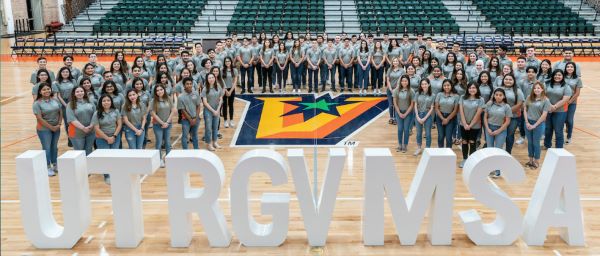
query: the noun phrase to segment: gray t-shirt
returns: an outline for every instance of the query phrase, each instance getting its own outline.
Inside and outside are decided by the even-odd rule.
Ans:
[[[290,53],[291,59],[295,62],[300,62],[303,57],[303,50],[301,49],[292,49]]]
[[[194,90],[190,93],[188,93],[184,91],[179,95],[177,103],[177,109],[180,110],[184,110],[192,117],[196,117],[199,115],[196,111],[197,106],[200,106],[201,102],[201,99],[196,90]]]
[[[430,80],[431,90],[433,95],[437,95],[438,93],[442,91],[443,83],[444,80],[440,78],[433,78]]]
[[[413,44],[407,43],[408,44],[400,43],[399,47],[401,50],[402,61],[407,61],[411,53],[412,54],[413,52]]]
[[[394,89],[399,85],[399,81],[402,75],[406,74],[405,73],[404,69],[400,68],[395,69],[390,68],[387,73],[388,78],[390,83],[391,88]]]
[[[410,78],[410,87],[415,91],[419,90],[418,89],[421,78],[420,75],[415,75],[411,77]]]
[[[71,80],[64,80],[60,83],[54,80],[52,88],[53,87],[57,86],[56,87],[58,90],[58,92],[63,100],[67,103],[70,101],[71,92],[75,87],[75,81]]]
[[[553,65],[552,70],[556,70],[558,69],[562,70],[566,72],[565,68],[568,61],[565,61],[564,59],[562,60],[557,62]],[[581,75],[581,69],[579,63],[575,63],[576,71],[577,76],[580,77]]]
[[[491,102],[487,104],[485,111],[487,112],[488,116],[488,124],[493,125],[500,126],[504,123],[505,117],[507,117],[512,118],[512,114],[511,107],[507,104],[503,103],[499,104]]]
[[[238,70],[235,68],[231,69],[229,69],[225,72],[227,72],[226,77],[224,80],[225,88],[229,89],[233,87],[233,79],[236,77],[238,77]]]
[[[84,126],[89,126],[92,122],[92,118],[96,110],[95,105],[88,101],[82,100],[77,100],[77,105],[75,109],[72,109],[70,105],[66,108],[67,114],[66,112],[67,122],[69,124],[74,121],[78,121]],[[87,134],[80,130],[75,127],[75,134],[74,138],[81,138],[86,136]]]
[[[121,94],[112,94],[114,95],[110,95],[113,101],[113,105],[116,107],[114,108],[121,109],[125,101],[125,99],[123,95]]]
[[[521,90],[517,88],[517,95],[515,95],[515,93],[513,89],[513,87],[499,87],[501,88],[505,91],[505,95],[509,106],[512,107],[518,104],[519,103],[524,101],[524,96]]]
[[[32,88],[32,95],[37,96],[38,91],[39,89],[40,83],[36,83]],[[55,93],[59,92],[59,90],[58,86],[54,83],[49,87],[51,87],[51,91]]]
[[[395,89],[394,89],[392,93],[393,97],[396,99],[399,108],[402,113],[405,113],[408,109],[410,107],[411,103],[415,98],[415,94],[413,90],[411,89],[405,90],[407,89],[400,89],[400,87],[399,87]]]
[[[244,46],[239,48],[237,52],[237,56],[238,54],[242,60],[242,64],[249,64],[252,59],[254,52],[254,50],[249,46]],[[200,65],[197,66],[200,67]]]
[[[99,125],[100,130],[105,133],[109,137],[114,135],[116,131],[117,125],[117,121],[121,118],[120,111],[116,109],[110,109],[109,112],[104,112],[102,117],[101,120],[98,116],[98,112],[94,112],[94,114],[92,120],[93,123]]]
[[[399,47],[394,47],[396,48],[392,48],[392,50],[388,52],[388,57],[390,61],[390,62],[394,60],[392,59],[399,58],[402,53],[402,49]]]
[[[534,79],[533,81],[532,81],[528,79],[523,79],[525,80],[522,80],[518,83],[519,87],[523,93],[524,97],[524,99],[527,99],[531,93],[532,91],[533,85],[538,81]]]
[[[219,104],[224,93],[220,86],[217,86],[217,90],[214,89],[214,87],[210,87],[210,89],[206,89],[202,90],[201,97],[206,99],[208,104],[215,110],[218,110]]]
[[[147,108],[145,104],[138,104],[135,106],[132,105],[130,110],[126,110],[125,105],[122,107],[121,114],[123,116],[127,116],[128,120],[132,125],[137,126],[141,125],[147,113]]]
[[[478,109],[483,109],[484,107],[484,102],[483,98],[479,98],[473,99],[470,98],[465,100],[462,96],[459,103],[462,106],[466,124],[470,124],[475,117],[476,113],[477,113]],[[479,123],[473,124],[472,128],[475,129],[480,129],[481,127],[481,119]]]
[[[530,102],[529,100],[525,103],[527,107],[527,116],[529,121],[536,121],[540,118],[543,113],[549,111],[550,109],[551,104],[548,98],[546,97],[542,99],[535,99]]]
[[[79,85],[81,80],[86,77],[89,78],[93,88],[96,90],[100,88],[104,82],[104,80],[101,75],[95,74],[89,77],[85,75],[83,75],[77,80],[77,84]],[[113,81],[115,80],[115,76],[113,76]]]
[[[155,110],[154,107],[154,98],[150,103],[149,107],[151,110],[153,112],[159,117],[161,121],[166,122],[171,114],[171,111],[173,107],[173,103],[168,100],[159,100]],[[159,122],[154,122],[157,123]]]
[[[34,102],[32,107],[34,115],[41,115],[41,117],[51,125],[54,126],[58,125],[58,123],[61,111],[61,103],[57,99],[53,98],[49,98],[48,100],[39,99]],[[37,122],[37,130],[43,131],[50,130],[41,124],[41,122]]]
[[[573,94],[571,87],[565,84],[564,86],[556,85],[553,86],[551,85],[546,86],[546,93],[549,99],[551,104],[555,104],[561,100],[565,96],[572,96]],[[554,112],[565,112],[565,108],[563,106],[559,106]]]
[[[486,103],[490,100],[493,88],[492,90],[491,85],[479,85],[479,88],[481,96]]]
[[[417,104],[417,108],[418,112],[428,112],[433,104],[435,100],[435,96],[434,94],[430,95],[420,93],[416,93],[415,98],[412,100]]]
[[[354,49],[351,47],[346,48],[342,47],[339,51],[338,53],[342,61],[346,64],[351,64],[350,62],[355,55],[354,54]]]
[[[579,76],[576,78],[572,78],[568,76],[566,76],[564,77],[566,84],[570,86],[573,94],[575,94],[576,89],[579,88],[583,88],[583,85],[580,77]]]
[[[379,65],[383,62],[385,54],[383,51],[374,51],[372,54],[372,60],[375,65]]]
[[[278,63],[278,65],[282,65],[286,64],[286,62],[288,58],[289,55],[287,51],[285,52],[280,52],[278,51],[276,55],[276,59]]]
[[[267,48],[269,49],[263,50],[261,48],[260,52],[260,56],[262,56],[264,63],[267,64],[269,63],[271,59],[275,54],[274,50],[271,48]]]
[[[321,50],[317,48],[315,51],[315,49],[311,47],[312,48],[307,49],[306,53],[308,61],[309,59],[312,64],[313,65],[317,65],[317,64],[321,58]]]
[[[369,52],[362,52],[360,51],[357,53],[358,59],[362,64],[363,65],[367,65],[369,57],[372,54]]]
[[[37,75],[38,69],[34,70],[36,71],[33,71],[30,77],[30,83],[32,84],[36,84],[37,82]],[[47,70],[49,74],[49,79],[52,81],[56,81],[55,76],[53,71]]]
[[[323,63],[326,64],[326,63],[333,64],[337,58],[337,52],[338,52],[336,48],[325,48],[324,50],[323,48],[322,55]]]
[[[440,111],[444,114],[450,114],[458,104],[459,100],[459,96],[455,94],[451,94],[447,95],[445,93],[441,92],[437,94],[435,101],[439,105]]]

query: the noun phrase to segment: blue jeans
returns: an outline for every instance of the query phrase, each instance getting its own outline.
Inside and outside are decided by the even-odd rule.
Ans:
[[[321,64],[320,70],[320,74],[321,84],[322,88],[325,88],[327,81],[327,80],[331,79],[331,88],[334,89],[335,87],[335,81],[336,65],[332,65],[332,67],[330,70],[327,64]]]
[[[307,83],[306,82],[307,73],[309,68],[308,69],[308,65],[305,60],[302,64],[303,68],[301,76],[301,84],[304,89]]]
[[[445,125],[442,124],[442,122],[441,118],[437,118],[436,121],[437,128],[438,134],[438,147],[441,148],[451,148],[453,144],[452,141],[452,137],[455,131],[456,127],[456,117],[454,117]],[[447,113],[442,113],[443,117],[445,118],[449,116],[451,114]]]
[[[113,144],[108,144],[107,140],[100,138],[96,138],[96,145],[97,149],[119,149],[120,147],[121,141],[120,132],[115,138]]]
[[[485,133],[487,145],[487,147],[490,147],[503,148],[504,144],[506,141],[507,133],[507,129],[504,130],[497,135],[493,136],[486,132]],[[501,126],[493,125],[494,124],[490,124],[488,125],[490,130],[494,131],[498,130]]]
[[[94,132],[91,132],[81,138],[71,138],[71,141],[73,145],[73,149],[76,150],[85,150],[86,154],[87,155],[88,155],[93,151],[93,147],[94,143],[96,137]]]
[[[37,130],[37,134],[39,138],[42,148],[45,152],[47,165],[54,164],[55,166],[57,162],[58,148],[57,144],[60,136],[60,129],[56,131],[46,130]]]
[[[219,126],[220,116],[214,116],[212,112],[205,108],[203,113],[205,121],[205,141],[208,145],[209,144],[214,141],[217,141],[218,137],[218,130]]]
[[[171,144],[170,137],[172,125],[170,122],[167,128],[162,128],[160,124],[157,123],[153,125],[153,129],[155,137],[155,149],[159,150],[160,151],[164,142],[166,154],[168,154],[171,150]]]
[[[371,67],[369,63],[366,68],[366,69],[363,70],[363,69],[360,65],[356,64],[358,65],[357,71],[358,69],[358,85],[360,89],[366,89],[368,88],[369,76],[370,69]]]
[[[354,64],[353,68],[354,76],[354,88],[359,88],[360,84],[359,83],[359,72],[358,74],[360,68],[359,64]]]
[[[301,82],[302,75],[304,71],[304,67],[301,63],[297,68],[292,62],[290,65],[291,69],[291,73],[292,79],[293,89],[300,89],[302,81]]]
[[[567,139],[568,139],[572,138],[572,134],[574,125],[574,117],[577,106],[576,102],[568,105],[567,115],[566,119],[567,135]]]
[[[426,143],[426,148],[430,148],[432,139],[431,132],[433,120],[432,116],[430,115],[425,121],[422,125],[415,118],[416,130],[416,136],[417,144],[420,148],[422,144],[422,135],[423,129],[425,129]],[[423,118],[426,116],[427,112],[418,112],[419,118]]]
[[[131,149],[142,149],[144,140],[145,140],[145,131],[142,131],[142,132],[139,136],[135,134],[135,132],[127,126],[125,126],[124,130],[125,132],[125,136],[130,150]],[[139,125],[135,125],[136,129],[142,129],[141,124]]]
[[[526,135],[528,142],[528,156],[537,160],[540,159],[541,154],[541,150],[540,141],[542,135],[545,131],[545,124],[543,121],[542,123],[532,130],[530,130],[526,129]],[[528,120],[531,125],[535,124],[537,120]]]
[[[506,130],[507,131],[506,144],[506,150],[509,154],[513,151],[512,150],[515,140],[515,134],[518,123],[519,117],[511,117],[509,125]]]
[[[313,90],[318,91],[318,81],[319,71],[318,66],[316,70],[313,69],[308,66],[307,65],[308,73],[308,80],[309,90]]]
[[[344,86],[347,85],[347,89],[351,89],[353,85],[352,80],[353,71],[353,67],[351,66],[348,68],[344,68],[341,64],[339,68],[339,70],[340,80],[339,78],[340,87],[342,90],[346,87]]]
[[[398,143],[401,145],[407,145],[409,141],[410,133],[410,126],[414,118],[414,113],[411,112],[411,113],[407,115],[404,119],[400,118],[399,113],[395,114],[395,118],[397,123],[398,139]]]
[[[387,89],[389,90],[386,90],[387,99],[388,103],[388,110],[390,118],[390,119],[395,118],[395,113],[396,115],[394,108],[393,102],[393,98],[391,90]]]
[[[564,140],[564,134],[563,130],[566,122],[567,112],[555,112],[553,113],[548,113],[546,120],[545,133],[544,146],[547,148],[551,148],[552,144],[552,138],[554,133],[556,137],[556,141],[555,148],[563,148]]]
[[[193,148],[198,150],[198,131],[200,119],[197,119],[196,123],[193,127],[188,120],[183,120],[181,121],[182,129],[182,136],[181,141],[183,150],[184,149],[188,149],[188,135],[191,134]]]
[[[383,85],[383,78],[384,68],[383,66],[378,69],[372,69],[371,86],[372,84],[373,89],[380,89]]]
[[[252,89],[254,81],[254,68],[251,64],[248,68],[244,68],[243,66],[240,66],[241,86],[243,91]]]
[[[148,136],[148,132],[150,125],[151,117],[152,119],[150,112],[149,112],[146,117],[146,122],[144,128],[144,132],[145,134],[142,147],[144,149],[146,149],[147,141],[146,137]]]

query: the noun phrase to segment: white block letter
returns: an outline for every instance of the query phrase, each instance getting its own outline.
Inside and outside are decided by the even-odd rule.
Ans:
[[[155,150],[137,150],[97,149],[88,156],[88,162],[90,173],[101,174],[109,174],[111,179],[112,204],[114,215],[114,219],[116,247],[123,248],[136,248],[143,238],[144,229],[141,198],[141,193],[140,174],[152,175],[158,169],[160,164],[159,151]]]
[[[428,233],[428,237],[432,245],[451,245],[451,237],[452,215],[455,177],[456,156],[451,149],[426,149],[421,159],[405,202],[399,181],[395,171],[393,158],[389,150],[379,148],[377,149],[365,149],[364,158],[364,186],[365,195],[363,209],[363,241],[365,245],[384,245],[384,196],[387,195],[399,239],[402,245],[414,245],[417,237],[420,225],[425,215],[426,208],[430,207]]]
[[[327,238],[328,228],[330,224],[333,208],[334,208],[341,176],[344,166],[346,155],[344,148],[329,148],[329,154],[328,165],[318,200],[315,200],[316,195],[312,193],[308,176],[308,169],[304,157],[304,153],[302,149],[292,149],[288,150],[288,157],[296,191],[309,241],[309,245],[314,246],[324,246]]]
[[[227,227],[226,220],[217,200],[225,179],[225,170],[220,158],[214,153],[204,150],[173,150],[166,157],[169,212],[169,219],[171,230],[171,247],[188,247],[192,239],[193,230],[192,213],[198,213],[211,247],[228,247],[232,237]],[[204,188],[192,188],[190,184],[190,172],[198,173],[202,176],[205,186]]]
[[[501,170],[502,176],[508,184],[518,183],[525,179],[525,174],[523,168],[520,163],[504,150],[497,148],[486,148],[477,151],[468,158],[463,169],[463,180],[468,189],[475,199],[497,212],[497,218],[491,223],[482,223],[481,218],[475,209],[459,212],[460,219],[464,226],[467,236],[477,245],[510,245],[518,238],[522,230],[522,223],[523,218],[517,205],[512,202],[511,198],[494,183],[490,181],[488,177],[489,173],[495,170]]]
[[[285,240],[287,235],[289,222],[289,201],[290,197],[289,193],[264,193],[261,199],[261,213],[271,215],[273,220],[271,224],[260,224],[254,220],[249,210],[249,203],[248,199],[249,189],[249,180],[251,175],[255,173],[263,172],[270,176],[273,186],[275,186],[287,183],[287,169],[283,157],[278,153],[272,150],[258,149],[247,152],[243,155],[238,162],[232,175],[231,186],[231,212],[233,228],[241,243],[247,246],[280,246]]]
[[[583,219],[580,202],[580,197],[576,175],[576,164],[575,157],[570,153],[563,149],[549,149],[545,157],[544,162],[533,192],[531,200],[524,219],[524,229],[523,238],[528,245],[542,246],[546,237],[547,231],[549,227],[560,227],[560,237],[571,246],[584,246]]]
[[[43,150],[30,150],[16,157],[16,169],[19,186],[19,192],[22,222],[26,235],[35,247],[43,249],[71,249],[81,237],[91,222],[89,188],[87,176],[86,157],[84,151],[69,151],[58,158],[59,179],[64,227],[59,225],[54,219],[51,201],[45,154]]]

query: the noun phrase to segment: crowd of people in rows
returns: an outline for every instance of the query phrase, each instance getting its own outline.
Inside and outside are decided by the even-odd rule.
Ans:
[[[278,34],[268,38],[264,33],[239,40],[236,35],[217,42],[215,48],[204,51],[202,43],[195,43],[192,50],[182,45],[174,58],[169,47],[156,56],[153,50],[147,49],[130,64],[122,52],[117,52],[108,69],[97,63],[97,56],[92,53],[81,71],[73,65],[73,56],[63,56],[64,65],[55,74],[46,68],[47,59],[38,57],[38,67],[31,75],[34,114],[37,120],[37,132],[46,155],[49,176],[55,176],[60,128],[64,122],[69,145],[88,154],[94,149],[120,149],[123,134],[130,149],[144,149],[148,141],[148,129],[153,128],[155,148],[168,154],[171,148],[171,129],[174,121],[181,123],[181,147],[186,150],[190,141],[194,149],[199,149],[198,130],[203,117],[205,130],[203,139],[209,151],[219,149],[221,118],[225,128],[234,127],[234,98],[238,89],[241,94],[253,93],[257,85],[266,93],[297,94],[324,91],[351,93],[356,89],[359,96],[377,96],[386,93],[389,106],[389,124],[398,126],[398,152],[407,153],[412,130],[416,127],[415,157],[423,151],[423,132],[425,136],[425,147],[432,147],[432,129],[438,129],[438,147],[461,146],[464,159],[481,147],[503,148],[510,154],[515,143],[522,145],[527,138],[529,160],[525,165],[533,169],[538,168],[542,148],[550,148],[555,137],[554,147],[561,148],[572,140],[574,116],[582,84],[579,64],[573,61],[573,49],[563,48],[564,59],[553,64],[547,59],[539,60],[535,55],[535,48],[531,46],[514,61],[507,56],[508,46],[501,45],[494,49],[487,49],[485,44],[477,45],[474,50],[464,52],[457,41],[448,50],[444,39],[436,42],[419,34],[413,43],[406,34],[400,39],[392,39],[387,35],[376,41],[372,35],[339,35],[329,40],[325,34],[312,39],[310,33],[296,38],[289,31],[281,40]],[[494,171],[492,177],[501,176],[500,171]]]

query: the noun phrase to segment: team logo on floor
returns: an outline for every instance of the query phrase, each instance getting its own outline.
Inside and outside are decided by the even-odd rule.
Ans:
[[[327,93],[317,97],[313,94],[291,95],[238,95],[237,98],[246,102],[246,106],[235,135],[230,146],[311,146],[315,145],[322,146],[341,145],[387,110],[388,104],[386,97],[359,97],[355,95],[342,94],[332,98],[331,94]]]

